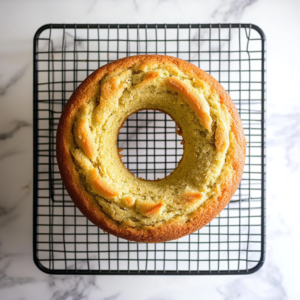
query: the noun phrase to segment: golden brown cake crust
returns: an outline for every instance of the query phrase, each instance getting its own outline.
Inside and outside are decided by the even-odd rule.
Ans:
[[[221,85],[212,77],[205,72],[193,65],[185,61],[173,57],[152,55],[141,55],[132,57],[124,58],[108,64],[95,71],[77,88],[66,105],[61,116],[57,132],[56,142],[57,160],[63,182],[70,196],[76,205],[84,215],[96,225],[105,231],[125,239],[140,242],[149,242],[151,243],[162,242],[179,238],[200,229],[208,223],[220,213],[229,202],[236,190],[240,182],[242,176],[245,160],[246,148],[246,144],[240,117],[230,97]],[[99,81],[108,73],[125,70],[143,62],[147,65],[154,65],[158,63],[170,64],[174,64],[183,72],[201,80],[209,84],[212,91],[216,92],[220,98],[220,102],[226,106],[232,118],[232,123],[231,130],[235,137],[236,141],[236,146],[228,159],[229,159],[234,170],[233,175],[230,179],[222,183],[221,188],[221,195],[216,199],[212,197],[193,213],[193,218],[184,223],[173,221],[172,220],[162,225],[158,225],[140,228],[125,226],[113,220],[104,213],[92,195],[85,190],[77,172],[69,149],[69,145],[72,141],[72,128],[74,121],[75,115],[81,105],[87,101],[91,96],[95,94],[96,85],[94,83]],[[149,209],[149,213],[156,209],[160,209],[160,205]],[[153,72],[151,76],[155,77],[157,73]]]

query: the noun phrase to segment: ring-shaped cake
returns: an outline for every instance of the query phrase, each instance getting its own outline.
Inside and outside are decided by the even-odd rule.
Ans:
[[[189,63],[173,57],[152,55],[144,55],[125,58],[115,61],[100,68],[90,75],[75,91],[64,108],[57,131],[57,160],[64,184],[70,196],[76,205],[87,218],[103,230],[122,238],[139,242],[162,242],[179,238],[200,229],[218,215],[228,203],[239,185],[245,161],[246,143],[240,118],[230,97],[221,85],[204,71]],[[157,180],[144,180],[131,174],[122,162],[117,144],[118,133],[126,119],[133,113],[144,109],[160,110],[170,115],[178,126],[177,133],[183,136],[184,146],[183,157],[175,170],[167,177]]]

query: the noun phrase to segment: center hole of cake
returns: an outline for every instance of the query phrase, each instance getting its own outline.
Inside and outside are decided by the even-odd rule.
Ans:
[[[183,154],[182,136],[178,134],[178,129],[176,124],[170,116],[160,111],[148,110],[142,110],[131,115],[124,123],[119,132],[118,139],[118,146],[121,156],[122,161],[129,171],[137,177],[149,180],[154,180],[161,179],[172,173],[177,166]]]

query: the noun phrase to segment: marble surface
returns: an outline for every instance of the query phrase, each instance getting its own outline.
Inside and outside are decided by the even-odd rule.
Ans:
[[[213,300],[238,299],[300,299],[299,276],[300,228],[298,218],[300,205],[298,189],[300,174],[300,102],[298,89],[300,77],[299,35],[300,23],[300,2],[291,0],[285,1],[251,0],[222,0],[204,1],[182,0],[156,0],[152,1],[134,0],[40,1],[35,0],[21,1],[2,1],[0,5],[0,191],[0,299],[104,299],[108,300],[131,299],[159,300],[176,299],[209,299]],[[32,41],[36,29],[47,23],[222,23],[220,22],[243,23],[252,23],[262,27],[267,37],[267,90],[267,245],[266,262],[262,269],[252,275],[244,276],[163,276],[157,277],[125,276],[49,276],[37,269],[32,260]]]

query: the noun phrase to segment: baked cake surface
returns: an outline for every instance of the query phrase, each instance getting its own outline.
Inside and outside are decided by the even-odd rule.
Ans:
[[[86,217],[102,229],[119,237],[140,242],[161,242],[178,238],[200,229],[218,215],[231,199],[240,182],[245,161],[246,145],[240,118],[230,97],[220,84],[212,77],[194,65],[173,57],[146,55],[121,59],[104,66],[92,73],[75,91],[64,108],[57,131],[57,160],[64,184],[73,201]],[[178,126],[178,134],[182,135],[184,143],[184,154],[178,166],[168,177],[153,181],[140,179],[131,174],[121,161],[117,141],[118,133],[124,122],[131,114],[144,109],[160,110],[170,115]]]

